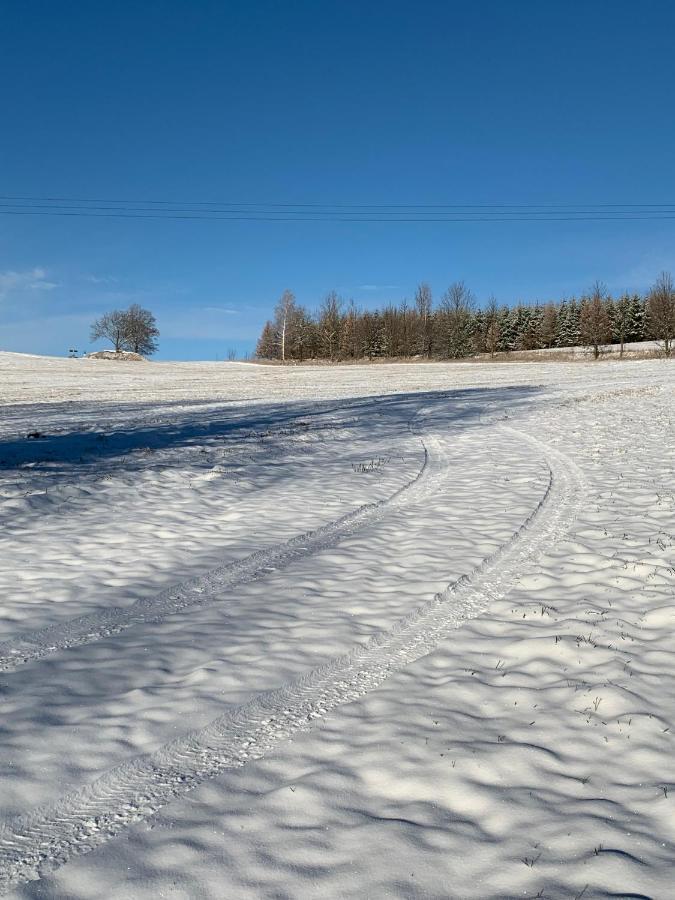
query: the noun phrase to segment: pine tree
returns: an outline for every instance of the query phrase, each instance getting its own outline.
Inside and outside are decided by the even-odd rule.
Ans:
[[[525,350],[533,350],[540,349],[543,343],[542,336],[543,310],[538,304],[533,307],[528,307],[528,314],[523,323],[523,332],[521,338],[521,347]]]
[[[558,311],[558,326],[557,345],[561,347],[572,347],[578,345],[579,341],[579,305],[573,297],[570,301],[562,301]]]
[[[260,359],[278,359],[278,345],[275,327],[271,321],[267,321],[264,326],[256,347],[256,357]]]
[[[381,314],[377,311],[373,313],[368,312],[363,314],[363,334],[362,353],[370,359],[386,355],[386,351],[383,320]]]
[[[509,352],[515,350],[515,341],[516,335],[514,321],[509,306],[502,306],[499,312],[497,322],[498,322],[499,336],[498,350],[501,352]]]
[[[630,301],[631,310],[630,317],[630,327],[628,339],[631,342],[640,342],[645,340],[646,336],[646,305],[644,299],[637,294],[633,294]]]
[[[566,339],[567,341],[568,329],[569,309],[567,301],[563,299],[557,308],[555,346],[558,347],[563,347],[567,346]]]
[[[455,282],[444,294],[441,303],[439,314],[439,322],[442,334],[442,344],[446,355],[450,358],[461,358],[470,354],[472,350],[473,317],[472,312],[474,304],[473,294],[466,287],[463,282]]]
[[[488,324],[487,318],[485,312],[481,310],[477,310],[473,316],[472,331],[474,348],[476,352],[481,354],[486,352],[486,335]]]

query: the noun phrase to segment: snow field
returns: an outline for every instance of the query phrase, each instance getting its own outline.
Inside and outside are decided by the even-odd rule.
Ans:
[[[154,448],[194,488],[169,491],[129,445],[146,425],[147,409],[82,416],[49,405],[50,427],[80,441],[83,419],[127,423],[122,449],[89,463],[90,484],[66,451],[60,469],[7,467],[6,496],[12,558],[32,561],[44,518],[55,520],[44,550],[54,547],[61,521],[65,537],[32,581],[8,581],[3,608],[6,646],[39,645],[41,655],[0,674],[4,745],[1,777],[5,827],[0,833],[0,873],[16,897],[300,897],[420,897],[607,896],[621,892],[667,898],[672,875],[673,843],[669,771],[675,666],[672,645],[674,523],[672,415],[673,381],[668,364],[471,367],[482,389],[466,389],[462,366],[425,366],[424,383],[436,376],[443,388],[408,393],[406,367],[386,367],[390,397],[313,404],[316,428],[285,434],[246,459],[249,442],[222,422],[256,417],[256,407],[201,410],[241,468],[236,479],[209,478],[189,454],[213,451],[213,434]],[[180,582],[374,504],[379,512],[312,551],[224,591],[214,585],[202,603],[69,648],[49,650],[36,633],[82,615],[129,608]],[[79,508],[38,498],[38,484],[72,483]],[[246,719],[262,693],[272,691],[265,726],[252,733]],[[307,421],[287,383],[288,399],[267,417]],[[198,431],[195,411],[178,404],[160,415]],[[377,636],[413,615],[412,628],[396,646]],[[331,369],[334,394],[354,389],[350,370]],[[112,546],[109,572],[104,548],[120,529],[132,528],[133,541]],[[381,366],[362,369],[363,395],[377,389]],[[101,504],[101,464],[115,468],[112,492]],[[10,488],[18,474],[35,493],[22,505]],[[223,518],[220,509],[247,503],[245,516]],[[68,583],[52,574],[55,564],[76,573]],[[163,513],[171,518],[174,536],[159,531]],[[460,585],[433,605],[433,597],[460,578]],[[326,666],[321,694],[311,674]],[[182,771],[171,747],[187,754]],[[369,472],[353,469],[382,458]],[[355,658],[354,683],[344,678]],[[310,691],[293,694],[296,679]]]

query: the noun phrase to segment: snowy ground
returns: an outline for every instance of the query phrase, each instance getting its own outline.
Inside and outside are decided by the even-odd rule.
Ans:
[[[672,897],[675,880],[675,438],[675,366],[665,361],[284,368],[222,363],[184,364],[60,360],[0,353],[0,706],[0,892],[15,898],[505,898]]]

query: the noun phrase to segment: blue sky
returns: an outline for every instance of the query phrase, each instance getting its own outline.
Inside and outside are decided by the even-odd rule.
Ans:
[[[675,6],[668,2],[437,2],[177,2],[173,0],[103,3],[6,0],[0,30],[0,195],[9,196],[283,203],[580,203],[675,202],[672,40]],[[675,221],[456,223],[247,222],[18,216],[0,215],[0,348],[61,355],[71,346],[88,349],[89,322],[105,310],[138,302],[155,312],[161,332],[161,358],[211,359],[252,349],[262,323],[285,287],[311,308],[332,288],[368,307],[411,296],[418,281],[429,280],[437,298],[452,280],[463,278],[483,302],[492,292],[501,303],[577,294],[599,277],[613,290],[646,288],[662,268],[675,269]]]

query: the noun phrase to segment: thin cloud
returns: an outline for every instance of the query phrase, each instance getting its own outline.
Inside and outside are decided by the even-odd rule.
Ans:
[[[114,284],[118,282],[118,279],[112,276],[105,275],[103,276],[91,275],[87,275],[84,280],[92,284],[99,285]]]
[[[205,312],[217,312],[229,315],[234,315],[239,314],[240,311],[237,309],[229,307],[211,306],[207,306],[202,308]]]
[[[28,290],[33,290],[48,291],[58,287],[58,283],[47,280],[46,271],[38,266],[30,270],[22,271],[7,270],[0,273],[0,299],[5,299],[13,294]]]
[[[362,284],[357,286],[357,289],[363,291],[375,292],[379,291],[400,289],[400,285],[384,284]]]

